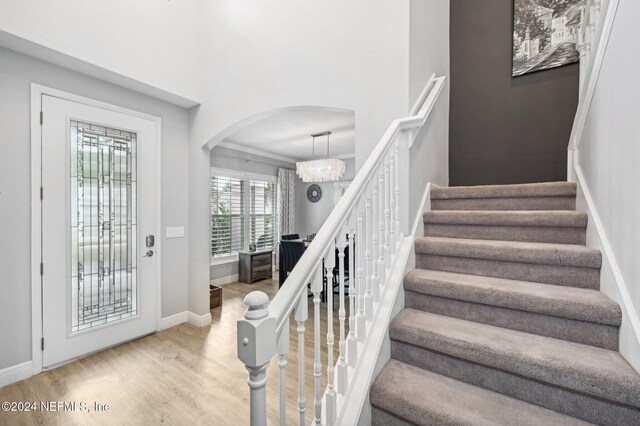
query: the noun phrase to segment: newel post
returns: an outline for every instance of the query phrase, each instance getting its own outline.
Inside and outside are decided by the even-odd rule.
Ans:
[[[243,301],[248,307],[243,319],[237,321],[237,349],[238,357],[244,364],[249,373],[248,383],[250,390],[250,426],[261,426],[267,424],[266,398],[267,368],[271,359],[276,353],[276,323],[274,317],[270,317],[268,312],[269,298],[265,293],[258,291],[250,292]]]

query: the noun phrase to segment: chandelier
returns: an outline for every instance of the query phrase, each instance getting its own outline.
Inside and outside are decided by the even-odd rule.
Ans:
[[[296,163],[296,171],[299,177],[305,182],[318,182],[335,181],[340,179],[345,171],[345,162],[336,158],[329,158],[329,137],[332,133],[328,131],[319,134],[311,135],[312,139],[312,157],[315,156],[315,137],[327,136],[327,158],[315,159]]]

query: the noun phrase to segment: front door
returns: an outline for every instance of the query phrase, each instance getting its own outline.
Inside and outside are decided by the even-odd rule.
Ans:
[[[156,331],[158,304],[156,250],[154,239],[158,232],[157,191],[157,135],[155,121],[138,116],[47,95],[42,95],[42,265],[43,369]]]

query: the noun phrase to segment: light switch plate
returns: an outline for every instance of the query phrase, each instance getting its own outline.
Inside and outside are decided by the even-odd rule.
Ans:
[[[166,238],[180,238],[184,237],[185,233],[184,227],[167,227],[166,230]]]

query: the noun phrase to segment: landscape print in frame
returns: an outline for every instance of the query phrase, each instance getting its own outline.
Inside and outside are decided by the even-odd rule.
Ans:
[[[579,61],[577,47],[578,35],[581,24],[585,0],[514,0],[513,35],[513,48],[512,76],[517,76],[570,64]]]

